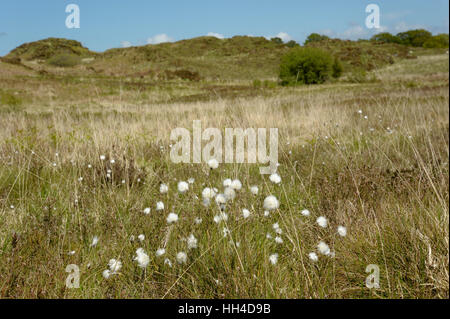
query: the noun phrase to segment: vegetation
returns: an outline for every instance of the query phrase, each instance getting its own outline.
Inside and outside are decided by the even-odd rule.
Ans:
[[[62,54],[53,56],[49,59],[48,60],[48,64],[59,67],[73,67],[80,63],[81,59],[77,56],[72,54]]]
[[[42,60],[26,60],[36,50],[32,44],[14,58],[21,63],[0,62],[0,298],[449,298],[449,62],[446,48],[410,47],[402,44],[330,39],[292,48],[262,38],[240,37],[222,40],[204,37],[172,43],[112,50],[92,55],[76,55],[82,62],[70,68],[55,67],[47,62],[64,51]],[[202,128],[278,128],[280,183],[259,174],[259,164],[221,164],[214,170],[206,164],[175,164],[170,160],[171,130],[177,127],[192,128],[192,121],[200,119]],[[311,56],[311,70],[325,70],[329,80],[342,73],[339,78],[320,85],[277,86],[281,56],[302,51],[301,59]],[[224,207],[229,219],[216,222],[221,209],[213,199],[209,206],[203,205],[203,190],[211,186],[224,193],[224,179],[239,179],[243,186]],[[365,287],[367,265],[379,265],[381,286],[376,290]],[[66,286],[68,264],[80,269],[80,287],[71,289]],[[279,207],[265,214],[264,199],[269,195],[277,196]],[[148,264],[142,268],[136,258],[139,247],[148,255]],[[116,274],[108,274],[111,258],[123,264]],[[177,191],[177,182],[191,180],[186,193]],[[170,224],[166,221],[171,211],[179,215],[178,221]],[[325,228],[316,221],[321,216],[328,220]],[[162,183],[169,185],[167,194],[159,192]],[[165,203],[163,209],[157,210],[157,202]],[[165,248],[164,255],[156,255],[159,248]],[[187,260],[176,256],[185,251]]]
[[[340,63],[336,58],[333,61],[333,57],[327,52],[323,50],[315,48],[295,48],[282,57],[280,67],[280,78],[282,85],[309,84],[320,84],[325,82],[332,76],[339,77],[342,72],[342,67]]]
[[[371,38],[372,41],[384,43],[393,43],[416,47],[433,48],[449,48],[449,34],[440,34],[433,36],[429,31],[422,29],[418,29],[399,33],[397,35],[393,35],[387,32],[380,33],[375,35]]]

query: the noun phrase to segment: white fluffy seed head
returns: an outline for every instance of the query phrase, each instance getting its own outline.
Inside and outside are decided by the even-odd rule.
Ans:
[[[342,226],[338,226],[337,231],[340,236],[345,237],[347,235],[347,231],[346,227]]]
[[[214,198],[216,194],[216,192],[211,188],[207,187],[203,189],[202,194],[203,199],[209,199],[207,200]]]
[[[147,215],[150,214],[151,210],[152,209],[148,207],[144,209],[143,213]]]
[[[304,216],[310,216],[310,211],[306,209],[305,209],[301,211],[301,214]]]
[[[174,223],[178,221],[178,216],[177,214],[172,212],[171,214],[170,212],[166,220],[168,224],[170,224]]]
[[[250,216],[250,211],[247,209],[243,209],[242,213],[244,218],[246,219],[247,218]]]
[[[179,182],[177,187],[179,192],[181,193],[185,193],[189,189],[189,185],[188,183],[184,181],[181,181]]]
[[[221,204],[225,204],[226,202],[226,198],[224,194],[218,194],[215,199],[216,203],[220,205]]]
[[[160,201],[158,202],[157,202],[156,206],[156,210],[159,211],[164,210],[164,203]]]
[[[193,234],[191,234],[187,239],[188,249],[193,249],[197,248],[197,244],[198,242],[197,240]]]
[[[234,200],[234,199],[236,195],[236,193],[234,189],[230,187],[227,187],[226,189],[225,187],[224,194],[227,201]]]
[[[178,252],[176,256],[176,259],[179,264],[183,264],[186,263],[187,259],[187,254],[184,252]]]
[[[255,185],[256,186],[252,186],[250,187],[250,191],[253,195],[257,195],[259,191],[259,188]]]
[[[218,163],[217,159],[210,159],[208,162],[208,166],[212,169],[217,169],[219,165],[219,161]]]
[[[240,190],[242,187],[242,182],[241,184],[240,180],[236,179],[234,180],[233,180],[230,186],[232,188],[235,190]]]
[[[265,210],[266,210],[270,211],[275,210],[279,208],[279,202],[275,196],[271,195],[269,196],[268,196],[264,199],[264,203],[263,205]]]
[[[107,269],[102,272],[102,276],[106,279],[108,279],[111,275],[111,271]]]
[[[318,260],[318,255],[314,252],[312,252],[308,254],[309,259],[314,262],[317,262]]]
[[[272,265],[276,265],[278,261],[278,254],[276,253],[273,254],[269,256],[269,261],[270,261]]]
[[[144,234],[140,234],[138,237],[139,241],[141,241],[141,242],[145,240],[145,235]]]
[[[276,173],[274,173],[270,175],[269,180],[273,183],[277,184],[281,183],[281,177]]]
[[[327,218],[323,216],[319,216],[321,217],[318,217],[316,221],[319,226],[323,228],[326,228],[328,224]]]
[[[330,255],[331,252],[329,247],[325,242],[321,241],[321,243],[320,241],[317,247],[319,252],[323,255]]]
[[[229,179],[225,179],[223,182],[223,185],[226,189],[226,187],[230,187],[232,183],[232,180],[228,178]]]
[[[167,185],[163,183],[160,185],[160,189],[159,189],[161,194],[163,194],[167,193],[169,189]]]
[[[109,263],[108,264],[110,270],[112,274],[119,272],[122,267],[122,263],[119,261],[115,259],[110,259]]]
[[[164,248],[159,248],[158,250],[157,248],[156,255],[158,257],[159,257],[165,254],[165,252],[166,252]]]
[[[141,268],[145,268],[148,266],[150,259],[149,257],[142,248],[138,248],[136,251],[136,256],[133,260],[137,261],[139,267]]]

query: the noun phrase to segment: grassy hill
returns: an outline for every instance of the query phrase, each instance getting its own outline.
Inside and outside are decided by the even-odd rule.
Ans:
[[[220,39],[213,37],[201,37],[170,43],[111,49],[101,53],[92,52],[77,41],[71,40],[51,38],[21,45],[4,57],[3,61],[27,66],[42,72],[62,74],[125,77],[159,81],[167,81],[178,79],[197,81],[201,79],[217,81],[267,79],[275,80],[278,76],[280,57],[290,49],[287,45],[268,40],[262,37],[237,36],[227,39]],[[406,58],[415,58],[415,52],[423,49],[414,49],[413,53],[409,47],[395,44],[385,44],[366,41],[345,41],[336,39],[308,44],[312,46],[323,48],[339,58],[344,63],[344,73],[350,74],[359,71],[370,71]],[[49,62],[62,55],[75,57],[71,64],[71,68],[57,68]]]

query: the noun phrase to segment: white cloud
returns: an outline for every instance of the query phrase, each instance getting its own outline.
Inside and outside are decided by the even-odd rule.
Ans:
[[[419,29],[426,28],[425,26],[416,24],[417,25],[409,25],[403,21],[396,24],[394,28],[397,33],[402,32],[403,32],[414,29]]]
[[[168,42],[173,42],[174,40],[174,39],[170,37],[166,34],[160,34],[156,35],[147,39],[147,43],[150,44],[156,44]]]
[[[343,39],[347,39],[354,40],[367,36],[368,32],[368,29],[364,28],[363,27],[359,25],[354,25],[356,26],[353,26],[343,32],[338,34],[338,37]]]
[[[288,42],[292,40],[292,38],[288,33],[284,32],[279,32],[281,33],[278,33],[276,37],[280,38],[284,41],[282,42]]]
[[[122,40],[121,45],[123,48],[127,48],[132,46],[131,42],[127,41],[123,41]]]
[[[209,32],[208,31],[207,36],[217,37],[216,38],[220,39],[224,39],[226,37],[222,34],[221,34],[213,32]]]
[[[284,42],[288,42],[294,39],[287,33],[285,32],[279,32],[277,35],[273,36],[263,36],[268,40],[269,40],[276,37],[281,39]]]

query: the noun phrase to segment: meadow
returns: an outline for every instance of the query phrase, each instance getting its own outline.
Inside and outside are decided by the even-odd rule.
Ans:
[[[64,69],[36,74],[31,62],[22,66],[0,61],[0,298],[449,298],[449,62],[447,53],[426,51],[412,59],[407,58],[366,71],[371,80],[353,81],[350,75],[323,85],[279,87],[273,73],[258,73],[259,83],[246,76],[236,79],[208,74],[208,80],[191,81],[179,79],[163,81],[145,80],[146,73],[134,78],[95,73],[83,74],[83,66],[68,75]],[[213,169],[207,164],[175,164],[170,161],[170,131],[177,127],[192,128],[192,120],[202,120],[202,127],[279,128],[279,167],[276,176],[259,175],[259,164],[221,164]],[[66,287],[66,266],[76,264],[80,271],[79,289]],[[380,270],[379,289],[366,288],[367,265],[377,265]],[[225,203],[212,195],[225,193]],[[116,61],[113,73],[124,67]]]

